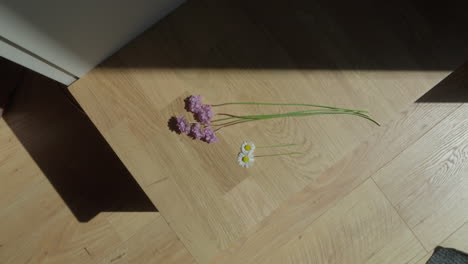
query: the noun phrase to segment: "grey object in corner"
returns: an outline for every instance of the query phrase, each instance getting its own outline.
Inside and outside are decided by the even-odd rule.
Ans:
[[[468,254],[462,252],[455,249],[439,247],[437,247],[434,251],[433,255],[431,257],[427,263],[428,264],[468,264]]]

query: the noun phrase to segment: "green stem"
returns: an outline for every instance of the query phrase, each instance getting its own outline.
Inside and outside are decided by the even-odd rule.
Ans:
[[[222,127],[227,125],[231,125],[239,122],[256,121],[258,119],[242,119],[236,118],[236,120],[231,121],[224,123],[218,124],[220,123],[216,124],[212,124],[212,126],[218,126]]]
[[[308,116],[314,115],[329,114],[345,114],[357,116],[364,118],[374,123],[380,127],[380,124],[368,116],[364,114],[360,113],[344,111],[335,111],[331,110],[333,111],[316,112],[302,111],[298,112],[294,112],[282,114],[264,115],[240,116],[233,115],[227,114],[218,114],[220,115],[224,115],[228,116],[232,119],[238,119],[227,123],[220,124],[216,124],[216,126],[220,126],[216,131],[222,128],[246,122],[268,119],[287,117]]]
[[[380,123],[379,123],[373,119],[368,116],[369,115],[360,114],[356,114],[356,116],[359,116],[368,120],[372,122],[378,126],[381,126]]]
[[[231,117],[242,119],[257,120],[269,119],[287,117],[308,116],[316,115],[329,114],[345,114],[358,116],[369,120],[380,126],[380,124],[368,116],[364,114],[360,113],[343,111],[325,111],[323,112],[294,112],[282,114],[262,115],[261,115],[239,116],[227,114],[219,114],[221,115],[225,115]]]
[[[357,114],[361,114],[363,113],[358,110],[354,110],[340,109],[330,109],[330,111],[345,112],[355,113]],[[313,109],[311,110],[306,110],[294,112],[290,112],[286,114],[293,113],[300,113],[319,112],[324,110],[322,109]],[[214,122],[224,121],[234,119],[238,117],[226,117],[228,118],[223,118],[210,121],[213,123]],[[231,116],[228,114],[220,113],[217,115],[227,115]]]
[[[230,122],[226,124],[221,124],[219,125],[220,127],[214,130],[217,131],[223,128],[238,124],[252,121],[256,121],[258,120],[248,119],[246,120],[238,120],[231,122]]]
[[[304,154],[306,153],[298,152],[290,152],[288,153],[273,154],[265,155],[261,155],[255,156],[255,158],[262,157],[280,156],[289,155],[295,155]]]
[[[223,121],[233,119],[236,117],[227,117],[229,118],[225,118],[213,120],[211,121],[212,123],[215,122]]]
[[[230,102],[228,103],[219,104],[215,105],[210,105],[213,107],[223,106],[230,105],[261,105],[280,106],[303,106],[316,107],[330,109],[334,109],[345,110],[361,112],[368,112],[365,110],[354,110],[334,107],[321,105],[309,104],[297,104],[277,103],[270,103],[250,102]]]
[[[296,146],[299,144],[286,144],[284,145],[278,145],[266,146],[262,146],[258,147],[258,146],[255,148],[270,148],[285,147]]]

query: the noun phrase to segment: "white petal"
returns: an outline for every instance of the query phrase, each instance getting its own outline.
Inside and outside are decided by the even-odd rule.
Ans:
[[[254,152],[255,148],[255,144],[252,142],[250,142],[244,141],[241,146],[241,152],[245,154],[249,154]],[[249,145],[251,146],[251,150],[247,150],[246,151],[245,146]]]
[[[238,155],[238,164],[243,167],[245,168],[249,168],[253,163],[255,159],[252,153],[246,153],[240,152]],[[244,157],[248,157],[249,159],[249,161],[248,162],[244,162],[243,159]]]

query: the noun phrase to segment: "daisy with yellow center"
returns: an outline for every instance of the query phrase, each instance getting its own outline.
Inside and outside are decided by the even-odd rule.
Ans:
[[[248,168],[252,166],[255,159],[252,153],[246,153],[240,152],[238,155],[238,164],[243,167],[246,168]]]
[[[254,143],[246,141],[242,143],[241,148],[241,152],[238,153],[238,163],[241,167],[248,168],[252,166],[255,159],[253,154],[256,147]],[[270,154],[264,155],[258,155],[255,157],[264,157],[283,156],[296,155],[305,154],[301,152],[289,152],[287,153]],[[295,144],[284,144],[286,145],[282,145],[262,146],[256,148],[278,148],[285,147],[298,146]]]
[[[243,142],[241,146],[241,152],[245,154],[252,153],[255,151],[255,147],[256,148],[254,143],[252,142]]]

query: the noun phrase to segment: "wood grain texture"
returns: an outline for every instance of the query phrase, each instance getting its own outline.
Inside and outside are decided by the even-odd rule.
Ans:
[[[329,264],[338,263],[360,264],[365,263],[414,263],[427,253],[377,187],[373,181],[369,179],[350,194],[344,198],[308,227],[298,236],[280,249],[273,252],[271,258],[265,259],[260,263],[276,263],[280,264],[293,263],[325,263]]]
[[[188,252],[172,230],[169,227],[162,217],[158,217],[158,218],[140,229],[136,234],[127,240],[110,254],[106,256],[103,260],[98,263],[102,264],[111,263],[115,264],[130,263],[153,263],[176,264],[188,264],[195,263],[194,259]]]
[[[70,200],[63,200],[63,191],[52,184],[49,173],[62,169],[56,174],[71,183],[75,174],[85,179],[82,168],[87,167],[95,168],[92,162],[85,162],[76,154],[74,159],[63,159],[67,152],[79,153],[82,149],[78,146],[96,143],[95,139],[99,134],[92,135],[89,131],[90,122],[86,123],[77,109],[66,98],[55,82],[27,71],[24,84],[19,86],[10,109],[0,123],[0,264],[33,263],[41,264],[64,263],[105,263],[109,256],[115,256],[115,252],[124,250],[128,256],[137,256],[141,259],[152,259],[156,251],[162,264],[166,258],[169,263],[191,263],[193,259],[161,217],[159,213],[154,211],[143,212],[133,211],[103,211],[87,222],[82,222],[75,215],[69,204]],[[106,168],[106,172],[112,173],[112,181],[107,181],[106,186],[113,188],[115,182],[121,174],[112,168],[115,165],[107,155],[101,155],[98,162]],[[59,147],[61,156],[49,152],[50,148],[68,136],[67,140],[74,143],[66,143]],[[119,209],[128,204],[116,199],[112,204],[108,204],[109,208]],[[143,250],[135,241],[139,239],[151,246],[151,251]],[[46,171],[36,153],[41,153],[48,161]],[[93,144],[93,153],[102,153],[102,144]],[[80,190],[80,196],[86,196],[88,190]],[[74,137],[77,126],[81,137]],[[101,189],[99,193],[103,195],[110,194]],[[119,197],[127,197],[125,193],[121,193]],[[85,205],[81,210],[89,210]],[[31,153],[31,146],[36,146]],[[88,156],[97,158],[92,153]],[[105,179],[105,175],[97,175]],[[100,201],[94,200],[94,205]]]
[[[223,202],[230,205],[242,218],[242,223],[249,230],[216,259],[222,263],[330,263],[342,263],[344,258],[347,263],[414,263],[424,252],[371,181],[365,180],[396,157],[406,148],[410,147],[422,137],[430,135],[434,127],[445,126],[447,131],[459,129],[451,122],[444,122],[460,109],[460,104],[415,104],[402,114],[401,118],[377,130],[371,137],[299,192],[278,205],[261,197],[263,187],[249,176],[225,193]],[[0,173],[2,181],[0,188],[0,234],[0,259],[2,263],[21,263],[26,262],[49,263],[195,263],[193,259],[161,216],[157,213],[113,212],[102,213],[87,223],[79,223],[66,206],[9,126],[1,119],[0,124]],[[463,244],[466,240],[466,223],[448,239],[442,242],[442,246],[455,247],[465,251]],[[119,143],[130,150],[127,155],[137,162],[139,157],[131,155],[139,151],[134,138]],[[168,178],[162,177],[148,187],[156,186],[162,183],[174,190],[179,191]],[[126,123],[117,129],[116,137],[124,138],[130,132]],[[19,115],[15,126],[24,126],[24,122],[31,122],[29,115]],[[217,182],[221,188],[233,183],[235,178]],[[48,138],[52,139],[60,130],[51,130]],[[151,176],[151,171],[141,168],[147,176]],[[143,161],[148,162],[148,157],[140,156]],[[183,209],[191,210],[189,202]],[[162,202],[169,204],[171,196]],[[420,263],[428,258],[429,253]]]
[[[240,239],[232,244],[230,248],[221,253],[213,262],[222,263],[256,263],[268,258],[272,252],[286,244],[291,240],[297,238],[305,228],[311,224],[339,200],[349,193],[393,159],[407,147],[412,144],[429,131],[437,124],[458,108],[461,104],[415,104],[402,114],[401,118],[390,123],[380,129],[367,140],[320,176],[313,182],[309,184],[301,191],[291,196],[288,200],[284,202],[272,213]]]
[[[441,241],[440,246],[450,248],[454,248],[461,251],[466,252],[468,252],[468,222],[458,229],[452,234],[442,242]],[[432,250],[431,252],[421,259],[417,264],[426,264],[429,259],[432,255]]]
[[[119,245],[121,241],[114,229],[108,222],[105,215],[101,215],[86,224],[80,224],[70,211],[39,168],[6,124],[4,120],[0,120],[1,134],[0,141],[2,156],[0,164],[1,186],[1,203],[0,217],[2,224],[0,228],[1,237],[0,242],[0,259],[2,263],[26,263],[33,260],[37,263],[90,263],[93,259],[105,255],[105,250]]]
[[[465,223],[468,219],[468,205],[467,201],[468,187],[467,167],[468,151],[468,122],[466,118],[468,111],[468,105],[464,104],[382,169],[373,177],[403,218],[414,231],[427,249],[433,248],[445,238]]]
[[[391,43],[391,51],[399,61],[410,67],[412,71],[396,70],[383,71],[375,65],[384,65],[389,61],[382,51],[371,52],[359,45],[364,42],[353,35],[357,29],[347,26],[349,21],[338,14],[325,2],[298,1],[284,9],[294,21],[279,28],[273,14],[260,16],[260,5],[249,5],[245,10],[232,1],[190,1],[70,87],[72,93],[189,250],[199,262],[206,263],[225,250],[235,246],[238,240],[247,235],[294,194],[313,182],[311,189],[326,196],[316,201],[323,210],[335,199],[341,187],[348,191],[352,190],[346,184],[356,186],[366,178],[355,178],[358,174],[333,182],[339,176],[327,177],[322,174],[380,128],[366,121],[347,116],[324,116],[309,118],[262,121],[261,126],[252,124],[219,131],[220,143],[208,145],[170,132],[167,127],[168,118],[185,113],[182,100],[189,94],[202,94],[206,103],[213,104],[233,101],[306,102],[354,108],[365,108],[380,122],[385,123],[398,117],[403,110],[447,75],[448,71],[417,71],[423,68],[420,54],[408,52],[414,44],[414,39],[396,34],[378,34],[380,43]],[[297,150],[307,152],[305,156],[265,159],[257,162],[253,168],[246,170],[236,165],[236,156],[240,143],[249,139],[260,145],[291,143],[302,144]],[[385,9],[374,4],[364,7],[375,17],[379,22],[375,24],[359,22],[373,33],[376,25],[383,25],[394,33],[407,30],[407,25],[396,23],[392,12],[385,13],[386,20],[371,12]],[[246,108],[233,106],[215,109],[219,112],[248,113],[268,110],[257,107]],[[281,1],[270,3],[275,11],[281,11]],[[300,45],[299,36],[307,36],[302,43],[317,43],[313,46]],[[418,17],[412,17],[425,27],[431,27]],[[286,40],[289,31],[294,33],[289,44]],[[331,187],[335,189],[329,194],[323,192]],[[309,211],[312,216],[317,216],[319,212]],[[353,47],[361,51],[357,56]],[[368,154],[365,146],[362,155]],[[355,161],[350,158],[342,163]],[[397,8],[398,13],[407,11]]]

